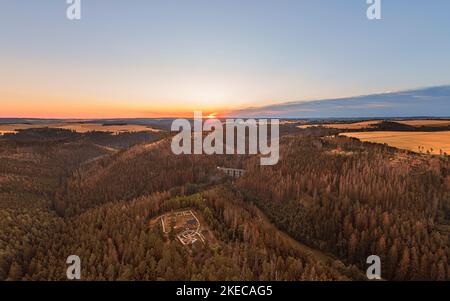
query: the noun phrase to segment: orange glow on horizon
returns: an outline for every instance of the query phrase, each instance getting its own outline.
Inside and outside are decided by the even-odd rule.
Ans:
[[[176,108],[172,106],[162,107],[142,108],[130,106],[122,106],[102,104],[78,104],[68,103],[64,104],[58,103],[41,103],[36,104],[17,101],[17,102],[2,104],[2,108],[0,111],[0,118],[26,118],[59,119],[97,119],[120,118],[193,118],[194,111],[202,111],[204,118],[210,119],[219,117],[220,113],[209,109],[189,108]]]
[[[31,118],[54,119],[101,119],[124,118],[193,118],[194,111],[202,111],[204,118],[212,119],[224,117],[231,109],[213,101],[201,103],[187,100],[183,101],[174,99],[163,99],[147,100],[140,97],[133,99],[126,97],[105,95],[102,97],[97,96],[69,95],[58,93],[51,93],[43,91],[32,91],[15,89],[0,91],[0,97],[1,101],[0,118]]]

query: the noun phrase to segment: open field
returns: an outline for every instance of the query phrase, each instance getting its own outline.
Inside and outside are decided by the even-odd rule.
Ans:
[[[15,131],[11,130],[13,131],[7,130],[0,130],[0,135],[8,134],[12,133],[10,134],[17,132]]]
[[[110,132],[116,134],[128,132],[140,132],[145,131],[158,132],[159,130],[148,127],[144,125],[122,124],[114,125],[106,125],[91,123],[61,123],[57,124],[4,124],[0,125],[0,135],[7,133],[14,133],[20,130],[35,128],[56,128],[72,130],[81,133],[92,132],[90,131]]]
[[[449,126],[450,124],[450,120],[446,120],[442,119],[444,120],[414,120],[396,121],[396,122],[407,125],[418,127],[424,126],[431,127],[436,127]]]
[[[372,120],[370,121],[366,121],[351,123],[338,123],[332,124],[334,123],[324,124],[307,124],[298,126],[298,128],[304,129],[306,128],[322,126],[322,127],[338,129],[355,130],[371,128],[374,128],[384,120]],[[392,121],[400,124],[418,127],[426,126],[427,127],[442,127],[450,125],[450,120],[444,119],[422,120],[418,119],[416,120],[385,120],[388,121]]]
[[[322,127],[340,129],[356,129],[373,128],[382,121],[378,120],[373,120],[371,121],[367,121],[352,123],[346,123],[338,124],[340,123],[332,124],[311,124],[301,125],[297,127],[303,129],[307,128],[322,126]]]
[[[450,154],[450,131],[434,132],[403,132],[381,131],[376,132],[366,132],[344,133],[340,135],[356,138],[362,141],[372,142],[386,144],[397,148],[404,149],[416,152],[421,152],[425,153],[429,151],[431,154],[436,154],[445,153]]]

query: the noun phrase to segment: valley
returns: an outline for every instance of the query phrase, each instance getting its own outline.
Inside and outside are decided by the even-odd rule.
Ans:
[[[446,280],[449,274],[450,247],[447,228],[450,224],[449,174],[450,168],[449,157],[410,153],[379,144],[369,144],[336,134],[336,130],[324,128],[298,129],[295,124],[287,123],[280,126],[280,162],[274,166],[261,166],[257,155],[174,155],[170,149],[170,132],[130,133],[75,132],[63,129],[31,128],[0,138],[0,280],[65,280],[66,256],[76,253],[86,264],[83,270],[83,280],[364,280],[367,255],[376,254],[382,258],[384,278],[388,280]],[[240,178],[230,177],[217,166],[246,171]]]

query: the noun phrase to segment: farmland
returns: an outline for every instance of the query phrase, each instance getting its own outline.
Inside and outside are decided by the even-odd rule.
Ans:
[[[450,120],[446,120],[442,119],[442,120],[437,119],[439,120],[409,120],[397,121],[398,123],[412,126],[419,127],[425,126],[428,127],[436,127],[449,126],[450,124]]]
[[[384,144],[398,148],[418,152],[437,154],[445,153],[450,154],[450,131],[436,132],[403,132],[381,131],[377,131],[375,132],[365,132],[343,133],[341,135],[358,139],[365,142],[372,142]]]
[[[298,128],[303,129],[321,126],[321,127],[338,129],[343,130],[351,130],[372,129],[376,128],[384,121],[389,121],[397,123],[401,125],[405,125],[419,128],[422,127],[430,127],[430,128],[450,126],[450,120],[446,119],[413,119],[411,120],[373,120],[356,122],[338,123],[333,123],[313,124],[309,124],[299,125]]]
[[[47,124],[4,124],[0,125],[0,135],[10,133],[14,133],[20,130],[36,128],[46,128],[65,129],[75,131],[79,133],[94,132],[92,131],[103,132],[110,132],[116,134],[130,132],[156,132],[160,131],[144,125],[124,124],[114,124],[108,125],[92,123],[70,122],[65,123]]]
[[[312,127],[317,127],[319,126],[328,128],[343,129],[358,129],[371,128],[375,127],[375,125],[380,123],[382,121],[372,120],[370,121],[366,121],[351,123],[343,123],[315,124],[307,124],[298,126],[298,128],[304,129]]]

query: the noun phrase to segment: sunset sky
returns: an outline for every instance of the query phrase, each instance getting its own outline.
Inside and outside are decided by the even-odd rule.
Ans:
[[[366,17],[366,0],[329,1],[271,0],[82,0],[82,21],[66,20],[66,0],[0,0],[0,117],[95,118],[181,116],[198,109],[221,115],[231,110],[296,101],[342,97],[450,84],[450,1],[382,0],[382,21],[369,21]]]

